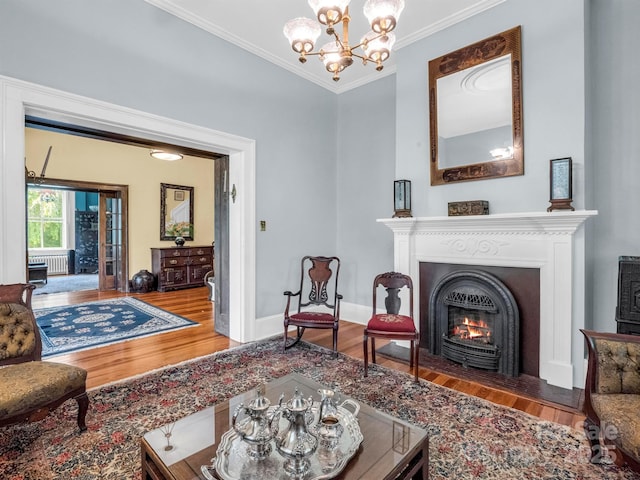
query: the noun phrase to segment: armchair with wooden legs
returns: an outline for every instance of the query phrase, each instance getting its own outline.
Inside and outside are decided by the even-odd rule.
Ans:
[[[77,424],[81,431],[87,430],[85,419],[89,404],[86,388],[87,373],[84,369],[71,365],[41,360],[42,344],[40,334],[31,305],[32,292],[35,287],[29,284],[10,284],[0,286],[0,427],[16,423],[38,421],[69,399],[75,399],[78,405]]]

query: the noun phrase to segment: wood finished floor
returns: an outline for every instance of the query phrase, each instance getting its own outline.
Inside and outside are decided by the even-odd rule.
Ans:
[[[156,369],[230,348],[240,344],[214,332],[214,313],[213,304],[207,300],[207,287],[202,287],[174,292],[137,294],[128,295],[197,322],[200,326],[155,335],[79,352],[52,357],[51,360],[80,366],[88,371],[87,387],[93,388],[147,372]],[[419,372],[421,378],[443,386],[499,404],[520,410],[542,419],[552,421],[581,430],[584,415],[574,409],[541,401],[469,380],[463,379],[421,366]],[[83,291],[33,296],[33,308],[67,305],[112,298],[125,295],[117,292]],[[348,322],[341,322],[338,347],[340,352],[362,360],[362,326]],[[331,330],[306,330],[304,337],[306,341],[331,348]],[[377,359],[379,364],[404,372],[409,372],[408,364],[378,354]],[[377,347],[383,346],[384,342],[377,341]]]

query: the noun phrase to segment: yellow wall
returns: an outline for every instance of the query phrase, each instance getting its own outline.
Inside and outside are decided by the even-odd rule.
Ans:
[[[194,240],[185,245],[211,245],[214,239],[214,161],[210,159],[186,156],[181,161],[169,162],[151,158],[149,149],[34,129],[26,127],[26,168],[40,175],[49,146],[53,146],[45,174],[45,178],[51,178],[128,185],[129,199],[129,277],[141,269],[151,270],[151,247],[162,247],[173,246],[174,242],[160,241],[160,183],[194,187]]]

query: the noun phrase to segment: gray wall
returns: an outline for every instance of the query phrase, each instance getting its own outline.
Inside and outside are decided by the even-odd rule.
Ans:
[[[623,255],[640,256],[640,216],[637,212],[640,202],[640,92],[638,86],[640,75],[640,63],[638,55],[640,48],[640,31],[637,24],[640,19],[640,2],[632,0],[592,0],[588,51],[591,62],[588,73],[588,145],[591,157],[588,184],[593,193],[589,207],[598,208],[599,214],[588,230],[587,243],[588,266],[587,291],[591,293],[587,311],[592,311],[592,323],[587,325],[597,330],[615,331],[615,309],[617,301],[617,285],[618,257]]]
[[[392,181],[397,178],[412,179],[414,216],[445,215],[448,201],[488,199],[492,213],[542,211],[548,206],[548,161],[570,155],[574,162],[574,207],[600,210],[599,216],[587,222],[587,324],[601,330],[615,331],[617,256],[640,255],[640,218],[633,209],[640,203],[638,152],[640,96],[637,88],[640,2],[632,0],[509,0],[483,13],[395,52],[398,74],[337,96],[141,1],[3,0],[0,4],[0,74],[14,77],[257,140],[257,220],[267,220],[267,231],[257,233],[257,316],[275,315],[283,310],[281,291],[292,287],[301,255],[309,253],[336,253],[344,259],[341,286],[347,302],[369,305],[372,275],[393,267],[392,233],[374,221],[392,215]],[[428,147],[427,61],[516,25],[522,25],[525,176],[433,187],[429,186]]]
[[[572,156],[574,166],[574,207],[585,209],[584,192],[585,129],[584,11],[583,0],[509,0],[478,15],[401,49],[397,56],[397,172],[412,181],[414,216],[447,215],[447,203],[451,201],[488,200],[492,213],[544,211],[549,204],[549,159]],[[428,61],[432,59],[518,25],[522,26],[522,72],[525,175],[520,176],[430,187],[429,163]]]
[[[396,91],[395,76],[387,76],[376,81],[340,95],[338,139],[338,202],[336,231],[338,242],[338,251],[344,269],[340,278],[341,291],[347,302],[370,307],[372,300],[372,282],[376,274],[393,269],[393,239],[387,227],[375,221],[379,218],[390,218],[393,213],[393,181],[395,177],[395,101]]]
[[[257,220],[267,220],[267,231],[257,233],[257,317],[281,312],[284,307],[282,292],[291,288],[298,275],[300,257],[309,252],[336,253],[337,166],[336,133],[338,97],[330,92],[203,31],[142,1],[118,0],[100,1],[68,0],[58,3],[45,0],[3,0],[0,4],[0,74],[121,105],[256,140],[257,186]]]
[[[639,130],[640,93],[637,86],[640,69],[637,53],[640,48],[640,31],[636,28],[640,14],[640,2],[631,0],[509,0],[497,7],[404,48],[398,52],[397,95],[397,173],[412,180],[414,216],[446,215],[447,201],[488,199],[492,213],[542,211],[548,206],[549,159],[572,156],[574,165],[573,205],[578,209],[598,209],[599,215],[585,224],[586,252],[586,326],[597,330],[615,331],[615,309],[617,301],[617,260],[620,255],[640,256],[640,218],[633,210],[640,202],[640,149]],[[522,27],[523,95],[525,162],[525,176],[430,187],[428,167],[429,138],[428,131],[427,62],[431,59],[517,25]]]

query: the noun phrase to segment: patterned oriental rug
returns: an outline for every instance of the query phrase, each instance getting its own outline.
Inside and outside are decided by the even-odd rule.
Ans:
[[[454,391],[423,380],[415,384],[412,376],[371,364],[368,381],[363,379],[363,362],[341,354],[335,359],[332,351],[302,342],[285,353],[281,352],[281,338],[245,345],[88,392],[91,406],[87,417],[88,431],[78,434],[75,402],[68,402],[39,423],[16,425],[0,429],[0,478],[8,480],[90,479],[141,479],[139,440],[144,433],[293,371],[328,385],[336,382],[343,393],[394,416],[416,424],[430,432],[430,479],[572,479],[577,480],[640,479],[639,475],[611,464],[601,466],[589,464],[589,446],[582,431],[538,419],[527,414]]]
[[[198,325],[198,323],[176,315],[131,297],[120,298],[61,307],[53,307],[33,310],[41,333],[43,348],[42,357],[46,357],[113,343],[185,327]]]

